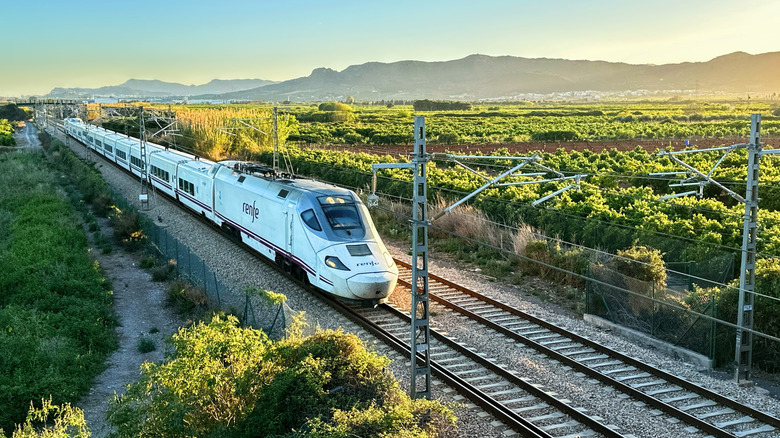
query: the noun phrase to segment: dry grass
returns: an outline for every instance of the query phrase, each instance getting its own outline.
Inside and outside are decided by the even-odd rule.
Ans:
[[[440,230],[446,231],[496,247],[503,248],[514,240],[514,233],[510,230],[503,227],[489,220],[485,213],[468,205],[456,208],[435,221],[434,225],[442,230],[432,229],[432,236],[437,237],[442,237],[446,234]],[[432,209],[432,217],[445,209],[450,204],[440,197]]]

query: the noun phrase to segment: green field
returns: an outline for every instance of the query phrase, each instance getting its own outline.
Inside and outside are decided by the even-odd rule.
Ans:
[[[469,110],[443,111],[415,111],[413,106],[346,106],[339,111],[328,111],[322,106],[294,107],[288,111],[298,120],[297,130],[292,131],[288,140],[310,143],[373,144],[403,144],[412,142],[413,115],[425,115],[429,142],[441,144],[474,144],[540,142],[721,138],[747,135],[744,121],[749,119],[751,113],[762,113],[764,117],[763,134],[767,136],[780,136],[780,104],[771,102],[759,103],[714,103],[696,102],[684,103],[668,102],[612,104],[553,104],[528,102],[514,105],[494,105],[476,104]]]

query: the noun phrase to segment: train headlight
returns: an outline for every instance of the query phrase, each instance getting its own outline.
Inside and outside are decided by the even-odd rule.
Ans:
[[[339,270],[349,271],[349,267],[348,269],[337,257],[331,256],[327,256],[325,259],[325,264],[331,268]]]

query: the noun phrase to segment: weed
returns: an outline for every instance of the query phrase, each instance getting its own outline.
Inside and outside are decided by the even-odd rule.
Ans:
[[[181,315],[198,319],[205,314],[208,306],[208,298],[203,290],[195,287],[181,278],[170,283],[167,290],[166,303],[175,309]]]
[[[154,256],[150,255],[142,259],[140,263],[140,267],[144,269],[149,269],[153,267],[156,263],[156,259],[157,260]]]
[[[141,337],[138,342],[137,348],[140,353],[148,353],[156,350],[156,344],[154,340],[146,337]]]
[[[175,265],[171,264],[166,264],[168,265],[156,266],[150,269],[153,281],[157,282],[161,282],[169,280],[172,276],[175,270]]]
[[[152,327],[149,331],[150,334],[154,334],[159,333],[159,329],[155,326],[156,327]]]
[[[99,226],[96,221],[92,220],[94,221],[89,222],[88,230],[91,232],[94,232],[99,231]]]

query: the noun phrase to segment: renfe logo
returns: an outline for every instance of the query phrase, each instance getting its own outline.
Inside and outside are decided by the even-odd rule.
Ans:
[[[252,224],[259,216],[259,210],[256,208],[255,203],[257,201],[253,201],[252,205],[245,203],[243,203],[243,212],[248,215],[252,217]]]

